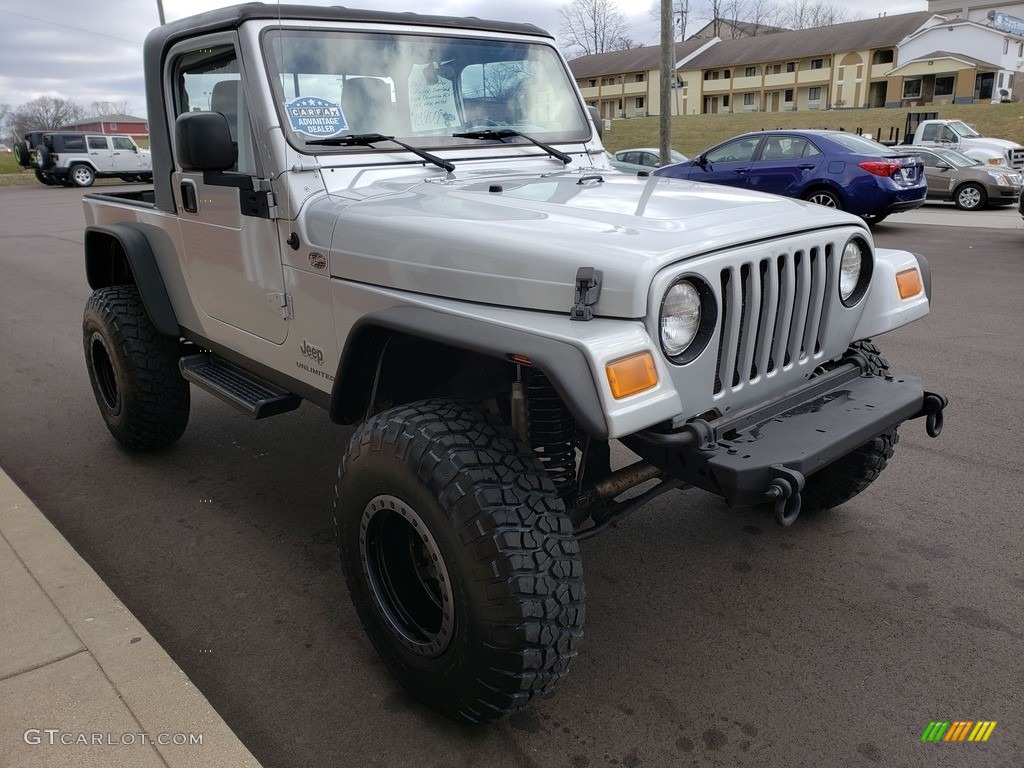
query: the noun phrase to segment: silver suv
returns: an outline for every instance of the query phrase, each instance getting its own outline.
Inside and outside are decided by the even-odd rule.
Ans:
[[[116,177],[126,181],[152,182],[152,161],[150,152],[139,147],[132,137],[74,132],[31,132],[16,147],[16,158],[25,167],[32,167],[39,182],[49,185],[63,184],[67,186],[90,187],[98,177]]]

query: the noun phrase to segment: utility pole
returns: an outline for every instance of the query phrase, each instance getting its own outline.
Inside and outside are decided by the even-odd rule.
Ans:
[[[671,145],[671,103],[672,93],[671,89],[674,79],[674,63],[675,55],[673,15],[672,0],[661,0],[660,34],[661,44],[660,87],[659,149],[661,165],[668,165],[671,161],[670,153]]]

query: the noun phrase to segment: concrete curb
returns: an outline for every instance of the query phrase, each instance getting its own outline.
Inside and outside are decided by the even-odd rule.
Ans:
[[[0,731],[0,768],[42,768],[46,766],[163,766],[167,768],[204,768],[220,766],[261,768],[258,762],[171,658],[16,485],[0,469]]]

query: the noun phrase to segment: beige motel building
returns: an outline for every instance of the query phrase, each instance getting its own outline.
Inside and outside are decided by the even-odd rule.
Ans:
[[[785,31],[727,40],[695,38],[675,44],[675,81],[670,102],[672,114],[708,114],[749,111],[772,112],[861,107],[892,107],[1024,101],[1024,4],[999,4],[975,0],[931,0],[928,11],[879,17],[806,30]],[[660,100],[660,46],[583,56],[569,62],[584,99],[607,119],[659,115]]]

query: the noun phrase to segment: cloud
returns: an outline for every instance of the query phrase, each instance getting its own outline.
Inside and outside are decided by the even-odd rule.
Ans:
[[[48,0],[44,3],[20,3],[16,9],[0,9],[0,101],[16,107],[41,95],[59,96],[86,106],[94,101],[128,101],[134,114],[145,114],[142,62],[142,43],[149,30],[159,24],[156,0]],[[557,37],[560,25],[559,7],[567,0],[519,0],[515,3],[492,0],[435,0],[428,12],[439,15],[468,16],[533,23]],[[618,0],[631,23],[633,40],[641,44],[656,44],[659,26],[647,14],[650,0]],[[233,3],[228,0],[163,0],[166,19],[171,21]],[[409,0],[353,0],[352,5],[374,10],[400,10],[410,5]],[[868,16],[885,9],[883,0],[857,4],[858,11]],[[924,0],[894,4],[902,10],[924,10]],[[344,0],[306,0],[313,5],[335,5]]]

